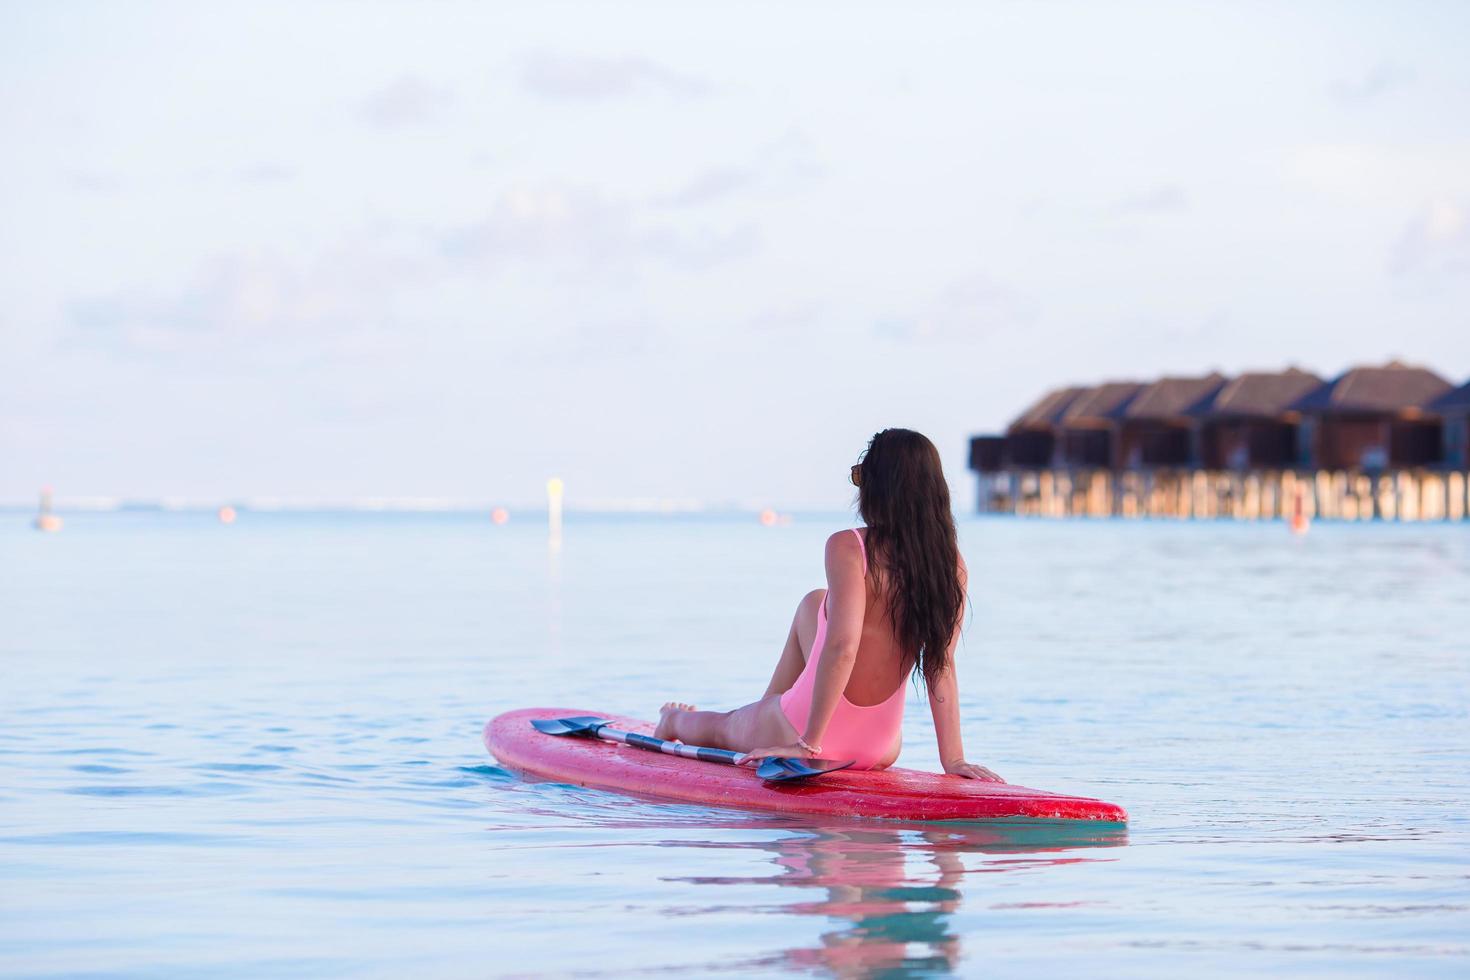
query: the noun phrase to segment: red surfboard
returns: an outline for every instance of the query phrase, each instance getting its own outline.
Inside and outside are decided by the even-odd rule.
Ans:
[[[764,783],[751,769],[682,758],[594,738],[549,735],[537,732],[530,721],[592,715],[608,719],[614,728],[650,734],[654,725],[628,718],[569,708],[529,708],[504,713],[490,720],[483,731],[486,748],[504,767],[537,777],[649,798],[794,815],[882,818],[917,821],[973,821],[1019,819],[1126,822],[1126,811],[1115,804],[1008,784],[977,781],[958,776],[895,768],[879,771],[838,771],[808,780],[778,784]]]

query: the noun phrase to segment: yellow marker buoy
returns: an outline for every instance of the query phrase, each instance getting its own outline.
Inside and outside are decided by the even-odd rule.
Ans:
[[[553,549],[559,549],[561,544],[562,518],[562,510],[564,491],[564,482],[558,477],[551,477],[547,482],[549,539],[550,545]]]

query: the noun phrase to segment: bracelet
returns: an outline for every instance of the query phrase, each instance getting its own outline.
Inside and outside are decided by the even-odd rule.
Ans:
[[[797,740],[797,744],[802,748],[809,752],[814,757],[819,757],[821,753],[821,748],[817,745],[813,745],[807,742],[804,737],[798,735]]]

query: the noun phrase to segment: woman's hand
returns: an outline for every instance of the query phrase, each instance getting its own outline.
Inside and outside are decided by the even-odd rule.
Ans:
[[[763,759],[767,757],[796,758],[812,758],[811,753],[799,745],[786,745],[755,749],[742,755],[737,763],[738,765],[757,764]]]
[[[960,775],[964,777],[984,781],[1004,783],[1004,779],[997,774],[985,767],[968,763],[962,759],[951,762],[944,763],[944,769],[946,773]]]

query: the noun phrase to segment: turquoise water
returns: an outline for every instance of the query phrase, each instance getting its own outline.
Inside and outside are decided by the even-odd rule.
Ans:
[[[1127,832],[807,823],[687,806],[662,806],[563,785],[525,782],[496,766],[479,743],[484,720],[511,707],[554,704],[646,716],[670,696],[717,708],[749,700],[763,689],[800,595],[821,583],[821,540],[850,519],[802,515],[790,526],[765,528],[749,517],[570,517],[559,555],[529,519],[497,527],[478,516],[243,515],[233,528],[188,513],[71,514],[62,534],[34,534],[20,514],[0,514],[0,975],[173,977],[722,974],[1163,976],[1236,973],[1462,975],[1470,971],[1470,526],[1317,525],[1301,540],[1275,525],[966,520],[961,526],[976,608],[960,663],[968,756],[1018,783],[1106,798],[1131,810]],[[903,765],[936,765],[926,709],[910,698]]]

